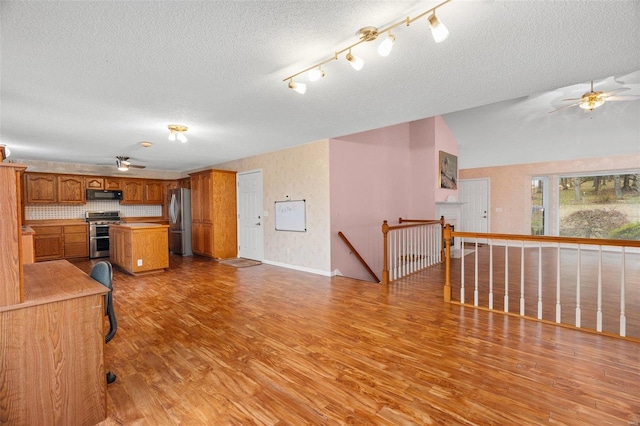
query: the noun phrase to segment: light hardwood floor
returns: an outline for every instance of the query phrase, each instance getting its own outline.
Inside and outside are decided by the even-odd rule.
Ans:
[[[118,333],[106,347],[106,366],[119,376],[116,382],[108,387],[108,419],[102,424],[171,425],[179,424],[252,425],[378,424],[382,425],[467,424],[528,425],[532,424],[605,425],[637,425],[640,421],[640,344],[442,302],[443,269],[436,267],[387,286],[342,278],[329,278],[267,265],[236,269],[199,256],[184,258],[171,256],[169,272],[135,277],[114,271],[114,297],[119,323]],[[91,260],[73,262],[82,269],[89,272]]]

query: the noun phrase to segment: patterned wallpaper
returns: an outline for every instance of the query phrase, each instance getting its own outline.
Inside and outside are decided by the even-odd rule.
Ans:
[[[121,217],[149,217],[162,216],[162,207],[158,205],[122,205],[117,201],[100,201],[92,200],[83,205],[25,205],[25,220],[32,220],[61,219],[84,219],[86,211],[119,211]]]
[[[330,254],[330,238],[329,167],[329,140],[323,140],[317,142],[217,165],[212,168],[243,172],[262,169],[263,181],[263,202],[264,210],[270,213],[264,219],[264,260],[314,271],[329,274],[331,269]],[[293,200],[306,199],[306,208],[307,232],[275,231],[275,201],[285,200],[287,195]]]

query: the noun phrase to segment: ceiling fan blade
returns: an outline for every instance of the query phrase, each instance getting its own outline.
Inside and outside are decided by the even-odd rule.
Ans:
[[[630,90],[630,88],[626,87],[621,87],[623,88],[614,89],[614,90],[602,93],[602,96],[608,97],[612,95],[613,94],[624,91]]]
[[[579,105],[580,102],[575,102],[577,103],[570,104],[556,109],[551,111],[549,111],[549,113],[553,113],[556,112],[572,107]]]
[[[146,166],[137,165],[129,164],[130,169],[131,168],[135,168],[142,169],[146,168]]]
[[[611,96],[606,98],[606,101],[631,101],[640,100],[640,96],[636,95],[624,95],[620,96]]]
[[[579,101],[583,99],[581,98],[569,98],[565,99],[560,100],[562,101]]]

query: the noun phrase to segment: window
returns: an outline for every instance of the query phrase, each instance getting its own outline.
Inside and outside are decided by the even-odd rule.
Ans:
[[[559,232],[560,236],[591,238],[603,238],[633,240],[640,240],[640,170],[631,172],[612,172],[607,174],[589,175],[561,176],[559,182],[559,207],[558,211],[559,221]]]

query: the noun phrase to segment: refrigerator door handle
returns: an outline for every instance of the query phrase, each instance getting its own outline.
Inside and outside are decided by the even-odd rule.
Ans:
[[[173,224],[175,224],[177,220],[176,205],[176,195],[172,193],[170,207],[169,211],[172,225]]]

